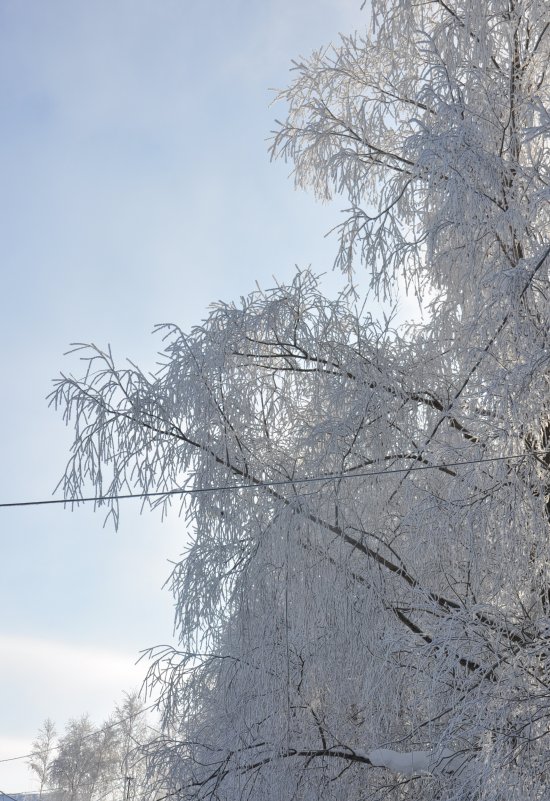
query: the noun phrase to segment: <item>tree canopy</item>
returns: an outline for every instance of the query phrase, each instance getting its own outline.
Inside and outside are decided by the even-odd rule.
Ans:
[[[300,270],[291,285],[255,292],[238,304],[219,304],[188,334],[173,324],[159,327],[165,343],[162,366],[152,377],[132,365],[118,368],[110,351],[84,345],[85,376],[61,376],[53,397],[75,427],[74,450],[63,480],[66,497],[77,500],[91,483],[98,496],[190,490],[184,498],[191,539],[172,575],[180,649],[158,648],[149,678],[162,684],[166,731],[150,755],[176,797],[184,799],[382,799],[530,801],[548,796],[550,591],[550,348],[549,259],[550,7],[541,0],[372,0],[371,27],[296,63],[292,85],[280,94],[288,113],[274,136],[272,154],[293,162],[296,182],[323,197],[342,196],[349,207],[339,230],[336,264],[346,272],[367,269],[373,295],[392,298],[402,279],[424,307],[425,322],[394,327],[391,319],[376,320],[352,288],[333,299],[324,296],[313,273]],[[166,509],[177,494],[149,498]]]
[[[122,797],[136,801],[153,801],[164,795],[162,784],[152,770],[147,770],[144,754],[156,731],[149,726],[145,715],[147,711],[137,693],[125,693],[122,703],[116,705],[114,712],[99,728],[93,725],[88,714],[68,721],[61,737],[57,738],[54,724],[49,718],[45,721],[33,743],[28,765],[39,781],[39,793],[31,795],[33,799],[46,797],[54,801],[111,801]]]

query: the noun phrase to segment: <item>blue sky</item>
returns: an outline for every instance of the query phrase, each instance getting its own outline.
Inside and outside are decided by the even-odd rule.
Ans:
[[[322,236],[337,220],[334,209],[317,205],[311,197],[294,191],[286,165],[269,163],[266,138],[283,108],[269,108],[273,88],[288,83],[290,60],[361,26],[366,18],[358,0],[232,0],[92,0],[3,0],[0,6],[0,168],[1,357],[3,388],[0,399],[3,424],[0,501],[48,498],[62,473],[71,435],[45,401],[53,377],[62,369],[75,369],[75,361],[62,356],[72,341],[111,343],[115,353],[152,367],[158,343],[149,333],[156,322],[174,321],[186,328],[200,321],[212,301],[236,298],[262,285],[290,278],[295,264],[330,270],[335,244]],[[61,729],[67,720],[88,711],[99,724],[125,690],[139,685],[144,667],[133,665],[142,648],[172,640],[172,600],[161,587],[185,542],[185,523],[177,518],[164,522],[130,502],[124,507],[119,531],[103,527],[103,515],[85,507],[72,512],[55,507],[0,510],[2,556],[0,654],[0,758],[25,753],[45,717],[51,716]],[[0,763],[0,790],[32,789],[33,780],[22,762]]]

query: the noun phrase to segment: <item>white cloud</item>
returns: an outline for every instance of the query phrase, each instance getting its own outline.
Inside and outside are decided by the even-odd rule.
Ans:
[[[42,639],[17,636],[0,636],[0,651],[3,655],[0,665],[0,676],[7,671],[16,670],[20,673],[25,671],[27,666],[40,663],[44,679],[52,674],[58,677],[63,673],[70,682],[92,681],[94,684],[133,677],[136,672],[134,656]]]
[[[120,698],[122,692],[141,685],[146,668],[143,664],[137,665],[135,654],[105,651],[61,642],[17,636],[0,636],[0,685],[2,689],[4,717],[9,717],[14,697],[17,697],[17,711],[10,730],[20,734],[19,716],[30,714],[35,727],[47,717],[63,720],[89,712],[94,719],[108,714],[114,702]]]

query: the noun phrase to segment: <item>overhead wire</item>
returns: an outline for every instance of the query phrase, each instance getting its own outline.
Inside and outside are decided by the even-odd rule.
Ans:
[[[550,450],[544,449],[495,457],[422,465],[412,468],[396,468],[374,471],[364,471],[349,473],[330,474],[290,479],[284,479],[215,486],[211,487],[179,488],[172,490],[152,492],[117,494],[106,496],[98,496],[70,499],[54,499],[0,503],[0,508],[7,508],[52,505],[77,505],[81,503],[102,503],[121,500],[154,498],[217,492],[267,488],[321,482],[384,476],[438,469],[440,470],[478,464],[492,463],[525,458],[532,455],[544,456],[550,454]],[[81,741],[92,738],[101,732],[115,727],[154,708],[157,704],[151,704],[135,714],[109,724],[82,737]],[[7,758],[0,758],[0,764],[30,758],[34,754],[30,753]],[[60,749],[58,744],[47,749],[47,753]],[[3,797],[18,801],[10,795],[0,790]],[[175,794],[184,788],[180,789],[164,796],[159,801]]]
[[[256,480],[245,483],[222,485],[207,487],[179,488],[171,490],[135,493],[115,494],[104,496],[91,496],[87,497],[6,502],[0,503],[0,508],[8,508],[53,505],[78,505],[82,503],[94,503],[99,504],[111,501],[167,497],[181,495],[192,495],[225,491],[257,489],[321,482],[384,476],[402,474],[408,474],[435,469],[442,470],[478,464],[484,464],[526,458],[533,455],[550,455],[550,450],[532,450],[522,453],[468,460],[420,465],[419,467],[395,468],[376,471],[364,471],[301,477],[289,479],[277,479],[264,481]]]

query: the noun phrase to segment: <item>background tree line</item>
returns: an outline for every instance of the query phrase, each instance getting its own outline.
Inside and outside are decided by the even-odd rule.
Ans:
[[[145,750],[155,739],[158,732],[149,722],[147,715],[148,709],[136,693],[127,693],[104,723],[99,726],[93,724],[88,713],[77,719],[69,720],[62,733],[58,735],[54,722],[48,718],[42,726],[32,746],[32,754],[27,764],[39,783],[38,795],[59,801],[112,801],[122,799],[153,801],[162,794],[160,789],[161,783],[146,768]]]

